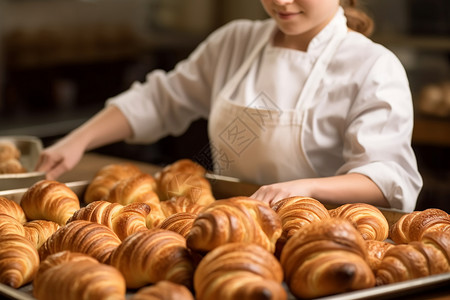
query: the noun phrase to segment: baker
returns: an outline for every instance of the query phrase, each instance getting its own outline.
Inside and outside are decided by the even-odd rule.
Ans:
[[[257,21],[243,20],[233,21],[212,33],[188,58],[182,61],[170,72],[155,70],[149,73],[144,83],[134,83],[131,88],[106,102],[105,108],[85,123],[42,152],[37,170],[46,172],[47,178],[54,179],[76,166],[85,151],[123,140],[134,143],[153,143],[166,136],[182,134],[195,119],[208,118],[208,131],[215,172],[262,185],[251,197],[267,202],[273,202],[294,195],[308,196],[330,204],[361,202],[408,211],[413,211],[422,184],[411,142],[413,123],[413,109],[408,80],[403,66],[392,52],[367,38],[373,25],[372,20],[358,8],[356,1],[322,0],[260,0],[270,19]]]

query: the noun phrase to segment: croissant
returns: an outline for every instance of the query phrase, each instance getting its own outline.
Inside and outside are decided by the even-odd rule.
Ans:
[[[20,150],[12,141],[11,141],[4,140],[0,141],[0,162],[5,161],[11,159],[19,159],[21,155],[21,151]]]
[[[280,218],[282,225],[282,233],[277,242],[277,257],[287,240],[305,225],[311,223],[331,218],[330,217],[329,212],[322,203],[315,199],[307,197],[294,196],[280,200],[271,206]]]
[[[189,287],[192,287],[192,280],[194,269],[193,259],[189,251],[186,247],[186,240],[180,235],[172,231],[159,229],[149,229],[151,230],[137,232],[123,240],[121,244],[112,252],[109,263],[120,271],[124,275],[126,282],[127,288],[139,288],[151,283],[156,283],[160,281],[166,280]]]
[[[100,169],[94,176],[90,184],[87,186],[86,191],[84,196],[84,200],[87,204],[95,201],[102,200],[108,196],[111,190],[117,183],[120,180],[130,178],[143,173],[140,170],[136,165],[128,163],[124,163],[122,164],[113,164],[107,165]]]
[[[189,173],[171,172],[164,172],[158,180],[158,189],[160,200],[163,201],[167,200],[173,197],[182,196],[189,197],[194,203],[198,203],[200,205],[207,205],[215,201],[215,199],[212,193],[211,185],[208,180],[204,177]]]
[[[27,171],[19,160],[14,158],[4,161],[0,161],[0,174],[16,174],[23,173],[27,172]]]
[[[24,237],[16,234],[6,235],[0,234],[0,283],[10,286],[14,288],[18,288],[32,281],[38,269],[40,260],[37,251],[30,241]]]
[[[182,212],[186,212],[194,214],[198,214],[205,206],[194,202],[191,198],[183,196],[179,196],[177,197],[173,197],[165,201],[160,202],[161,208],[165,216],[168,217],[174,214]]]
[[[294,295],[301,298],[312,298],[367,288],[373,287],[375,283],[374,275],[367,262],[367,250],[365,242],[361,235],[349,221],[337,218],[320,221],[306,225],[286,242],[282,252],[280,261],[284,270],[285,280]]]
[[[67,223],[77,220],[83,220],[90,221],[96,223],[105,225],[112,229],[112,217],[119,213],[123,207],[120,203],[111,203],[106,201],[98,200],[90,203],[86,206],[76,211],[67,221]]]
[[[206,252],[226,243],[235,242],[245,242],[258,244],[273,254],[275,250],[275,244],[282,232],[281,223],[279,216],[266,203],[246,197],[233,197],[226,199],[218,200],[206,207],[197,217],[189,233],[186,238],[188,247],[199,252]]]
[[[147,228],[151,229],[156,228],[166,219],[166,216],[163,211],[161,205],[162,202],[158,203],[148,203],[150,207],[150,212],[147,216],[146,222]]]
[[[107,197],[103,199],[109,202],[118,203],[125,205],[136,202],[151,203],[159,203],[159,199],[156,190],[156,181],[153,176],[143,173],[132,177],[119,180],[110,191]]]
[[[24,212],[21,206],[12,200],[0,196],[0,211],[2,214],[6,214],[12,216],[22,224],[26,222],[26,217]]]
[[[119,213],[112,218],[112,228],[119,238],[122,240],[131,235],[139,231],[147,230],[146,219],[150,211],[150,206],[144,203],[132,203],[123,207],[119,212]]]
[[[99,261],[99,262],[104,263],[109,259],[112,251],[120,245],[121,241],[113,231],[104,225],[82,220],[75,220],[60,228],[53,234],[48,239],[39,249],[39,255],[42,261],[49,255],[66,250],[83,253],[91,256]]]
[[[206,170],[204,167],[190,159],[180,159],[168,165],[164,168],[157,174],[156,175],[157,178],[163,177],[165,173],[169,172],[182,173],[195,174],[193,175],[203,176],[206,174]]]
[[[21,205],[28,219],[33,220],[42,219],[56,222],[63,226],[76,210],[80,209],[80,203],[77,195],[67,186],[63,183],[50,180],[41,180],[32,185],[23,195],[21,201]]]
[[[35,277],[34,282],[35,284],[42,279],[39,277],[48,270],[65,263],[70,262],[90,261],[91,262],[98,263],[98,261],[94,258],[85,254],[76,252],[73,252],[66,250],[49,255],[45,260],[42,260],[39,267],[38,272]]]
[[[168,218],[179,213],[183,213],[183,216],[188,218],[188,220],[192,216],[197,216],[199,212],[203,210],[204,206],[194,202],[188,197],[182,196],[177,197],[172,197],[170,200],[162,201],[158,204],[151,204],[151,211],[147,218],[147,226],[149,229],[154,228],[159,228],[170,229],[165,227],[169,226],[176,232],[181,233],[172,225],[168,225],[173,222],[177,222],[180,220],[180,216],[172,218],[163,225],[161,224]],[[192,224],[189,220],[189,231],[192,225]],[[184,225],[182,227],[188,229]],[[177,226],[176,224],[177,228],[182,228]],[[185,232],[183,228],[183,232]]]
[[[448,231],[428,231],[430,232],[425,232],[421,240],[424,244],[429,245],[437,249],[443,253],[447,259],[447,260],[450,265],[450,232]]]
[[[34,220],[24,224],[23,226],[25,233],[25,237],[32,242],[36,249],[39,249],[46,240],[54,233],[60,228],[60,225],[52,221],[42,220]]]
[[[398,244],[391,248],[386,252],[382,261],[376,273],[377,285],[383,285],[393,283],[402,282],[408,280],[425,277],[431,275],[444,273],[450,271],[449,257],[450,253],[446,250],[446,254],[440,249],[435,247],[431,242],[414,241],[407,244]],[[447,249],[448,251],[449,239],[447,236]]]
[[[63,251],[58,253],[51,255],[41,263],[33,283],[33,294],[37,300],[57,300],[62,299],[72,300],[86,299],[84,300],[113,299],[125,299],[126,288],[124,279],[120,272],[113,267],[100,263],[95,259],[83,254]]]
[[[191,292],[185,286],[167,281],[160,281],[153,285],[141,288],[132,296],[131,296],[130,300],[195,300]]]
[[[255,244],[247,243],[229,243],[218,247],[208,253],[200,262],[194,274],[194,288],[197,300],[222,299],[220,300],[237,299],[287,299],[287,294],[282,286],[283,276],[283,272],[280,264],[276,258],[264,248]]]
[[[431,208],[421,211],[416,211],[403,215],[391,228],[389,233],[390,237],[395,243],[400,244],[408,243],[412,241],[420,241],[425,232],[432,231],[450,231],[450,216],[444,211],[439,209]]]
[[[368,263],[373,272],[376,273],[387,250],[394,246],[394,244],[385,241],[371,240],[366,240],[367,249],[368,253]]]
[[[389,225],[387,219],[379,209],[372,205],[365,203],[348,203],[340,206],[334,209],[330,210],[330,216],[343,218],[348,220],[356,225],[357,229],[362,235],[365,240],[373,240],[384,241],[388,237],[389,231]]]
[[[186,238],[192,227],[197,215],[190,213],[184,212],[180,212],[182,213],[177,213],[170,216],[165,219],[158,227],[158,228],[173,231],[181,235]]]
[[[121,240],[137,231],[147,229],[146,219],[151,207],[144,203],[132,203],[124,206],[120,204],[100,200],[91,203],[75,212],[71,218],[66,222],[69,223],[78,220],[85,220],[105,225],[114,231]]]
[[[6,235],[17,234],[15,235],[25,236],[25,231],[23,226],[18,220],[13,217],[9,215],[4,214],[0,214],[0,234],[1,236]]]

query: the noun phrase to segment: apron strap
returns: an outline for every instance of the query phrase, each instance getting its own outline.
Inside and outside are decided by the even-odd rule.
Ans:
[[[347,28],[345,27],[340,30],[335,35],[319,57],[314,66],[307,80],[296,105],[296,109],[302,114],[302,119],[301,119],[303,131],[306,127],[306,123],[308,118],[308,109],[313,102],[314,98],[319,86],[322,77],[325,73],[327,68],[337,49],[340,44],[344,39],[347,33]],[[302,137],[300,141],[300,145],[301,149],[306,149],[305,144],[305,139]],[[305,159],[312,171],[314,168],[306,156]]]
[[[343,28],[337,32],[335,36],[331,39],[329,43],[320,55],[314,65],[309,75],[301,93],[297,102],[296,106],[296,110],[306,110],[309,106],[309,105],[313,100],[323,76],[340,43],[342,42],[345,37],[347,33],[347,28]]]
[[[254,47],[241,66],[232,77],[226,84],[222,91],[226,95],[231,95],[231,94],[239,83],[245,76],[254,61],[259,55],[262,50],[270,40],[274,32],[273,27],[272,30],[267,30]]]

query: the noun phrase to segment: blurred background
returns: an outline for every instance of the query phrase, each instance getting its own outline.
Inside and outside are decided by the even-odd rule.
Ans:
[[[171,70],[177,62],[186,57],[210,32],[229,21],[238,18],[261,19],[266,18],[259,1],[216,0],[0,0],[0,135],[32,135],[41,138],[46,147],[82,123],[103,107],[105,100],[127,89],[135,81],[143,81],[147,73],[154,69]],[[417,209],[436,207],[450,211],[450,0],[364,0],[367,13],[375,19],[376,27],[373,39],[395,52],[406,68],[409,78],[415,106],[415,126],[413,140],[420,170],[424,178],[424,187],[419,198]],[[152,145],[130,145],[120,143],[94,150],[100,153],[145,161],[162,166],[180,158],[196,158],[208,167],[209,161],[205,120],[198,120],[183,136],[166,138]]]

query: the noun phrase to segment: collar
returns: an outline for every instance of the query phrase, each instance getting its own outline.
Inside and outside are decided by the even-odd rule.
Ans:
[[[344,14],[344,9],[340,6],[338,10],[332,20],[312,39],[308,46],[307,53],[310,54],[314,54],[322,49],[332,38],[337,32],[344,31],[348,31],[347,24],[347,20]]]

